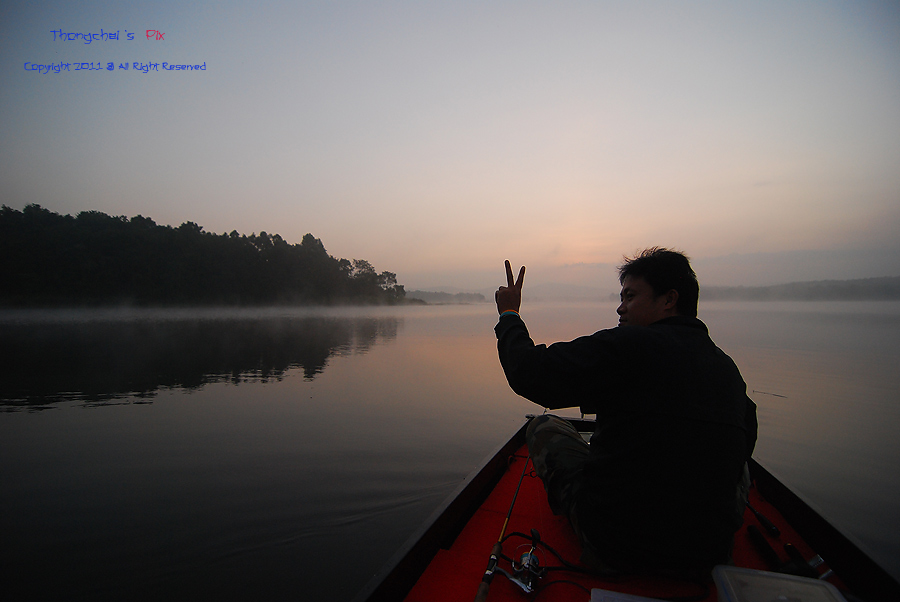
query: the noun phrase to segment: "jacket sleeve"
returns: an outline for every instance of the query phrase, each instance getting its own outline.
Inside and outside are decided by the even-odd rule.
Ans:
[[[495,328],[498,341],[499,358],[510,387],[518,394],[544,407],[552,409],[582,406],[594,406],[597,393],[595,388],[598,366],[609,365],[602,356],[603,350],[592,337],[581,337],[570,342],[554,344],[548,347],[534,344],[523,321],[517,315],[508,315],[501,318]]]
[[[752,455],[757,440],[758,432],[757,406],[749,397],[746,397],[746,407],[744,419],[745,423],[747,454],[748,460]]]

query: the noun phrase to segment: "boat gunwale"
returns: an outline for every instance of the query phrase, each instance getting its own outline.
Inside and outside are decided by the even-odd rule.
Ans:
[[[486,458],[407,540],[404,544],[367,583],[352,602],[375,602],[403,600],[440,549],[449,547],[506,472],[509,457],[524,444],[527,425],[532,415],[528,415],[525,422],[509,439]],[[900,599],[900,583],[872,559],[856,544],[825,519],[812,507],[752,457],[748,462],[752,479],[763,496],[825,561],[853,593],[865,600]],[[593,419],[566,418],[581,431],[593,430]]]
[[[749,464],[751,477],[763,498],[771,504],[835,573],[851,592],[865,600],[900,600],[900,583],[895,579],[854,542],[829,522],[813,507],[785,485],[757,461],[751,458]]]
[[[527,421],[506,442],[498,447],[482,461],[411,536],[401,547],[368,582],[354,598],[352,602],[401,601],[414,586],[416,581],[440,549],[449,547],[507,470],[509,457],[524,444]]]

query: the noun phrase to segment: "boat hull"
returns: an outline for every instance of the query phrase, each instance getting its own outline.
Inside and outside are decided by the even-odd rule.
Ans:
[[[410,538],[358,594],[353,602],[384,602],[474,598],[492,546],[501,530],[502,517],[513,498],[511,482],[519,479],[527,452],[524,448],[525,424],[475,470]],[[805,502],[754,460],[750,461],[750,472],[756,486],[752,493],[755,508],[771,518],[784,531],[778,538],[767,534],[769,550],[783,562],[789,560],[781,549],[786,542],[807,559],[819,554],[839,577],[838,584],[866,601],[900,599],[900,584]],[[743,528],[736,535],[735,564],[769,571],[775,568],[761,551],[751,531],[762,527],[748,509]],[[527,525],[555,528],[554,537],[564,539],[570,530],[560,527],[561,517],[551,517],[543,495],[534,495],[535,487],[540,488],[539,480],[532,478],[530,498],[517,501],[524,511],[539,511],[540,515],[531,514],[519,521],[520,530],[528,533]],[[611,582],[609,589],[652,596],[691,595],[681,584],[651,579],[645,583],[633,581],[624,586]],[[500,576],[493,586],[490,599],[525,599],[524,594]],[[570,560],[577,560],[577,548],[573,548],[574,535],[569,534],[567,545]],[[581,431],[592,432],[592,422],[570,419]],[[605,582],[587,579],[585,587],[606,587]],[[716,600],[714,587],[703,599]],[[553,600],[553,595],[542,595],[541,600]],[[509,531],[517,530],[514,519]],[[571,595],[560,586],[560,594]]]

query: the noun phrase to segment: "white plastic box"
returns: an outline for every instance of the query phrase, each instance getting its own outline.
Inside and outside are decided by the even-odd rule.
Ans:
[[[718,602],[847,602],[840,592],[833,585],[822,580],[736,567],[720,565],[713,570],[713,577],[718,589]]]

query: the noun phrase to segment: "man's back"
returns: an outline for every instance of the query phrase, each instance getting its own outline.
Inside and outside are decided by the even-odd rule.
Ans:
[[[745,396],[746,388],[734,363],[710,341],[704,325],[697,318],[670,317],[648,326],[624,326],[548,347],[534,345],[518,316],[505,316],[496,327],[500,358],[512,389],[547,408],[580,406],[584,413],[597,413],[597,429],[592,438],[582,486],[577,490],[577,520],[594,552],[608,564],[622,568],[692,568],[726,560],[732,534],[741,522],[735,511],[735,487],[756,439],[755,405]]]
[[[755,444],[757,431],[755,406],[746,395],[746,386],[732,360],[714,345],[698,315],[699,283],[687,257],[681,252],[651,247],[620,265],[621,302],[617,310],[619,327],[548,347],[533,344],[519,315],[525,269],[523,265],[515,282],[510,263],[506,262],[507,286],[500,286],[494,296],[500,317],[495,329],[501,363],[511,387],[519,394],[547,408],[580,406],[583,412],[597,414],[597,427],[588,447],[569,423],[557,418],[542,417],[532,422],[527,435],[530,454],[555,511],[566,513],[582,540],[588,560],[592,555],[600,566],[627,569],[702,569],[728,559],[733,534],[741,522],[745,500],[740,489],[748,485],[744,468]]]

